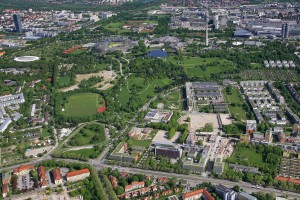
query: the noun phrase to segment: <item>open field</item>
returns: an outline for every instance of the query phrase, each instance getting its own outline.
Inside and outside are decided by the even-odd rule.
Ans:
[[[156,108],[160,109],[165,108],[163,109],[177,110],[181,110],[183,106],[183,103],[182,94],[180,90],[178,90],[164,96],[160,95],[156,100],[151,103],[151,108]]]
[[[248,161],[249,163],[258,164],[262,163],[263,162],[262,155],[258,154],[255,149],[245,148],[237,148],[235,151],[234,155],[233,155],[235,159]]]
[[[103,27],[108,30],[114,32],[120,33],[127,32],[132,32],[129,30],[123,29],[123,24],[124,26],[125,22],[120,21],[122,22],[112,22],[104,26]]]
[[[58,77],[57,79],[57,83],[59,87],[61,87],[69,85],[70,81],[70,77]]]
[[[225,90],[224,93],[224,95],[230,111],[231,115],[235,116],[236,118],[242,120],[240,121],[245,121],[246,119],[246,113],[243,108],[242,105],[245,101],[242,97],[238,90],[239,89],[233,88],[231,90],[231,94],[227,94]]]
[[[149,96],[154,96],[154,92],[155,86],[163,86],[167,85],[171,83],[171,79],[158,79],[150,80],[149,82],[144,79],[145,78],[133,77],[129,77],[126,84],[124,85],[123,85],[122,89],[119,94],[118,98],[122,105],[126,104],[133,95],[134,95],[140,98],[143,103],[146,103],[148,95]]]
[[[86,80],[92,77],[93,76],[99,76],[103,77],[103,81],[99,83],[98,83],[93,87],[96,87],[98,89],[104,90],[109,88],[113,86],[113,85],[109,83],[114,80],[117,76],[115,72],[113,71],[109,71],[105,70],[97,73],[83,74],[77,74],[75,79],[77,83],[78,83],[82,81],[82,80]],[[73,85],[65,88],[63,88],[59,91],[65,92],[77,89],[79,88],[77,84]]]
[[[228,70],[232,70],[236,68],[235,64],[229,60],[217,58],[211,58],[187,57],[183,57],[183,60],[179,61],[177,59],[176,61],[174,57],[170,57],[166,59],[176,64],[183,65],[184,69],[188,76],[192,77],[196,77],[200,78],[209,77],[210,75],[228,71]]]
[[[97,113],[97,110],[100,104],[101,101],[101,104],[103,100],[102,98],[99,94],[93,93],[78,93],[80,94],[75,94],[69,97],[68,101],[65,106],[65,110],[63,112],[65,115],[70,116],[79,116],[77,117],[84,116],[89,116]]]

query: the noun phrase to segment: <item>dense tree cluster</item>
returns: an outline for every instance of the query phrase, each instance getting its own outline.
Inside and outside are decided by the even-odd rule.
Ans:
[[[255,149],[256,153],[262,156],[262,162],[254,162],[246,160],[242,158],[237,159],[233,157],[227,158],[226,162],[231,163],[254,167],[256,167],[262,172],[263,176],[260,174],[255,174],[247,172],[237,172],[230,168],[223,173],[220,177],[234,181],[242,180],[246,182],[249,182],[257,184],[261,184],[267,186],[278,186],[282,184],[288,184],[290,183],[279,182],[274,179],[277,174],[278,168],[282,154],[282,149],[276,146],[262,145],[254,145],[242,143],[238,143],[236,149],[236,153],[244,149]]]

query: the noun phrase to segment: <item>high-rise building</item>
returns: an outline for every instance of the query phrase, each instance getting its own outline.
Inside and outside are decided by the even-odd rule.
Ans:
[[[220,16],[216,15],[215,14],[213,22],[214,24],[215,29],[219,29],[219,17]]]
[[[22,27],[21,18],[19,14],[14,14],[13,17],[16,30],[16,32],[21,33],[22,33]]]
[[[282,38],[288,38],[289,36],[289,24],[288,23],[284,23],[283,25],[282,23]]]
[[[209,44],[209,39],[208,36],[209,38],[208,33],[208,29],[209,15],[208,9],[207,8],[206,15],[206,33],[205,42],[205,46],[208,46]]]

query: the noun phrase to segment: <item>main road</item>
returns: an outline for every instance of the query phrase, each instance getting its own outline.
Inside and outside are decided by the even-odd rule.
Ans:
[[[130,173],[136,173],[145,174],[156,177],[162,177],[171,178],[176,177],[177,179],[186,180],[192,185],[199,184],[203,182],[210,182],[215,185],[220,184],[229,187],[233,187],[237,185],[244,189],[244,191],[250,193],[255,192],[262,191],[270,193],[272,192],[279,196],[287,195],[289,198],[296,199],[300,199],[300,194],[298,193],[280,190],[272,188],[263,188],[259,189],[255,188],[252,184],[244,182],[237,182],[226,180],[211,178],[207,177],[203,177],[199,175],[191,174],[187,175],[183,174],[170,173],[166,172],[149,170],[137,168],[123,167],[122,166],[108,165],[103,163],[99,160],[91,160],[88,162],[74,160],[66,159],[61,159],[45,158],[44,161],[48,160],[52,160],[70,162],[75,162],[89,164],[99,170],[101,169],[110,167],[111,168]],[[17,167],[18,165],[7,167],[0,169],[0,172],[4,170],[11,170]],[[28,164],[36,165],[42,162],[42,160],[39,160],[37,161],[29,162],[25,164]]]
[[[237,185],[239,186],[245,191],[249,193],[263,191],[269,193],[273,192],[277,196],[281,196],[286,195],[290,198],[296,199],[300,199],[300,194],[298,193],[280,190],[279,190],[272,188],[262,188],[258,189],[254,187],[255,186],[251,184],[246,182],[235,182],[227,180],[217,179],[215,178],[203,177],[199,175],[192,174],[188,175],[184,174],[179,174],[159,171],[155,171],[136,168],[123,167],[119,166],[113,166],[104,164],[100,162],[97,162],[93,161],[89,163],[95,167],[95,168],[99,169],[106,168],[110,167],[111,168],[130,173],[134,173],[145,174],[155,177],[162,177],[171,178],[176,177],[177,179],[186,180],[191,184],[194,185],[199,184],[203,182],[210,182],[215,185],[221,184],[228,187],[233,187]]]

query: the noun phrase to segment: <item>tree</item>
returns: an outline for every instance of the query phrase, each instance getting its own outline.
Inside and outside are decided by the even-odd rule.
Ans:
[[[121,186],[117,186],[117,188],[115,190],[117,195],[119,195],[123,193],[124,193],[124,188]]]
[[[236,185],[233,187],[233,189],[235,192],[239,192],[240,190],[240,186]]]
[[[200,138],[200,140],[198,140],[198,144],[199,146],[203,146],[203,142]]]
[[[173,137],[176,133],[176,130],[173,126],[168,133],[168,139],[172,139]]]
[[[191,122],[191,118],[189,117],[187,117],[186,121],[189,122]]]
[[[145,186],[148,187],[151,185],[151,182],[148,180],[145,181]]]

